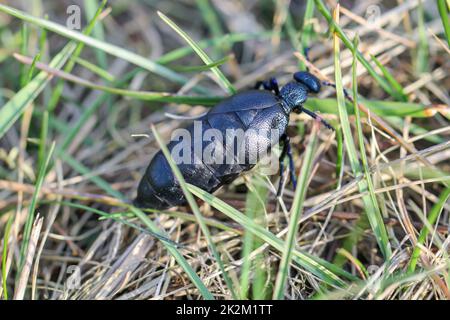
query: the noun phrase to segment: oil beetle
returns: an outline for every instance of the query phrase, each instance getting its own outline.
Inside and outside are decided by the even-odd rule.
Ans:
[[[229,128],[247,130],[264,128],[278,131],[278,141],[271,141],[265,136],[257,134],[250,135],[247,141],[249,145],[257,145],[256,151],[250,151],[259,155],[265,153],[278,143],[282,145],[279,167],[281,178],[284,170],[283,159],[289,156],[290,177],[295,189],[295,176],[289,141],[286,131],[291,112],[299,113],[303,112],[323,123],[328,129],[333,129],[331,125],[313,112],[302,107],[310,93],[319,93],[322,84],[315,76],[307,71],[293,73],[294,81],[289,82],[280,89],[274,77],[268,81],[258,82],[253,90],[242,92],[227,98],[218,104],[198,119],[200,121],[202,133],[210,129],[216,129],[225,137]],[[139,185],[136,198],[133,203],[138,207],[144,208],[163,209],[185,204],[185,197],[163,154],[160,150],[151,161]],[[177,164],[186,181],[208,192],[213,192],[223,185],[232,182],[239,174],[252,168],[255,164],[249,161],[248,154],[243,162],[210,164],[203,161],[196,161],[195,144],[202,144],[206,142],[194,140],[195,134],[194,123],[185,130],[192,134],[188,141],[171,141],[167,147],[171,153],[179,143],[189,143],[188,148],[192,149],[191,163]],[[217,143],[213,148],[219,156],[225,152],[236,152],[236,150],[226,150],[227,146]],[[262,86],[266,90],[259,90]]]

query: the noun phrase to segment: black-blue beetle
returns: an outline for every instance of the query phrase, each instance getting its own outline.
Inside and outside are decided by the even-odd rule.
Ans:
[[[225,137],[227,129],[241,129],[245,131],[249,129],[274,129],[279,131],[279,141],[272,141],[257,135],[250,138],[250,144],[258,144],[258,153],[265,154],[277,143],[282,143],[283,147],[280,158],[280,176],[283,171],[283,160],[285,156],[289,155],[291,174],[291,179],[295,188],[295,179],[289,141],[286,131],[291,111],[298,113],[304,112],[315,119],[320,120],[328,129],[333,129],[329,124],[313,112],[302,107],[310,93],[319,93],[321,86],[320,81],[313,75],[308,72],[297,72],[293,74],[294,81],[288,83],[280,89],[274,77],[268,81],[258,82],[254,90],[242,92],[227,98],[211,109],[205,115],[198,119],[201,123],[203,132],[209,129],[218,129]],[[163,153],[159,150],[151,161],[139,185],[134,205],[143,208],[164,209],[185,204],[186,200],[180,186],[173,174]],[[245,162],[238,163],[206,164],[201,161],[177,164],[186,181],[208,192],[213,192],[223,185],[231,182],[243,172],[251,169],[255,165],[246,158]],[[189,147],[193,149],[196,142],[204,145],[205,141],[195,141],[194,126],[193,124],[186,129],[191,133],[191,141],[171,141],[167,146],[170,152],[178,143],[189,143]],[[226,146],[220,145],[216,152],[225,152]],[[197,155],[193,150],[192,159]],[[265,90],[256,90],[263,86]]]

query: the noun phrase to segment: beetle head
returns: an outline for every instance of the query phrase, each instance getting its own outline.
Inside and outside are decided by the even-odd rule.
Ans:
[[[308,97],[308,93],[319,93],[321,86],[321,84],[318,78],[308,72],[296,72],[293,77],[294,77],[295,81],[289,82],[281,89],[280,94],[281,97],[285,103],[285,108],[288,113],[291,112],[300,113],[304,112],[311,117],[319,121],[329,129],[334,130],[334,129],[330,124],[317,114],[314,112],[305,108],[303,105]]]
[[[293,78],[299,83],[303,84],[309,91],[310,92],[314,93],[318,93],[319,92],[321,88],[321,84],[318,78],[311,74],[311,73],[305,71],[302,71],[294,73]]]

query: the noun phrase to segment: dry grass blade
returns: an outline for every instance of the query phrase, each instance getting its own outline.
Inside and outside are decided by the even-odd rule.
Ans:
[[[41,230],[43,221],[43,217],[37,215],[35,220],[33,224],[28,246],[25,256],[24,264],[20,274],[18,278],[18,282],[14,296],[14,300],[20,300],[24,299],[26,289],[27,289],[30,273],[33,263],[34,256],[40,235]]]

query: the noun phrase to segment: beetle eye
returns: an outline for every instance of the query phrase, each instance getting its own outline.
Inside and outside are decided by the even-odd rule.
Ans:
[[[306,86],[310,92],[317,93],[319,92],[321,88],[321,84],[318,78],[316,77],[310,73],[305,71],[302,71],[294,73],[293,78],[298,82]]]

